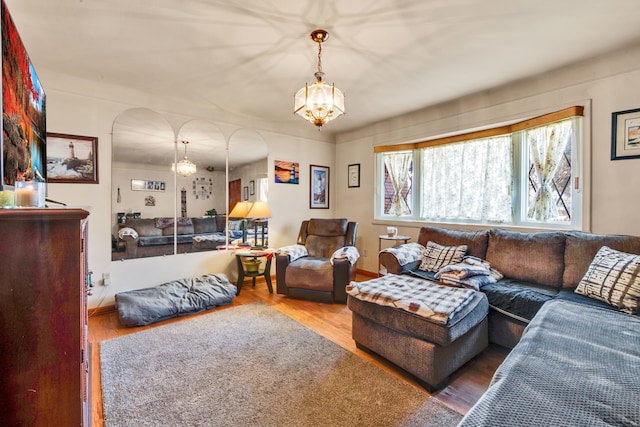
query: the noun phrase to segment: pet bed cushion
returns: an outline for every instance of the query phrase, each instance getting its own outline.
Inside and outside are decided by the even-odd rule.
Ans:
[[[194,278],[187,278],[168,282],[155,287],[135,290],[115,294],[116,307],[120,320],[126,327],[141,326],[171,318],[201,311],[218,306],[229,304],[236,295],[237,290],[235,285],[231,284],[226,274],[209,274]]]

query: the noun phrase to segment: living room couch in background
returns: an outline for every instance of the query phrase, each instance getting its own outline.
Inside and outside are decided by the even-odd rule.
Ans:
[[[126,259],[172,254],[174,243],[174,219],[170,217],[129,219],[124,223],[120,224],[117,238],[123,241],[125,245],[125,255]],[[214,249],[218,245],[222,245],[226,242],[225,229],[226,216],[222,215],[212,217],[197,217],[177,218],[177,241],[179,253]],[[207,239],[205,243],[193,239],[198,236]]]

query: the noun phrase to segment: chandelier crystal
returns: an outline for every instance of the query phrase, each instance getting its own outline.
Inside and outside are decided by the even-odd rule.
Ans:
[[[310,34],[312,40],[318,43],[318,57],[317,70],[315,74],[316,80],[312,85],[307,84],[296,93],[294,100],[294,113],[306,120],[312,123],[319,128],[330,121],[340,116],[345,113],[344,102],[344,94],[332,84],[330,85],[323,81],[324,74],[322,70],[321,58],[322,48],[322,43],[328,39],[329,35],[327,31],[319,29],[314,31]]]
[[[184,155],[183,159],[176,164],[172,165],[172,171],[176,172],[180,175],[186,177],[196,173],[196,165],[190,161],[187,156],[187,147],[188,141],[181,141],[184,145]]]

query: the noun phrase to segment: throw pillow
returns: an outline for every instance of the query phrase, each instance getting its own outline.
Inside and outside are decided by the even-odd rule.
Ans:
[[[444,266],[461,262],[466,253],[467,249],[467,245],[453,246],[442,246],[430,240],[422,252],[422,257],[419,269],[426,271],[437,272]]]
[[[576,288],[574,292],[603,301],[629,314],[636,314],[639,310],[640,288],[640,256],[617,251],[606,246],[602,246],[597,252],[586,273]]]

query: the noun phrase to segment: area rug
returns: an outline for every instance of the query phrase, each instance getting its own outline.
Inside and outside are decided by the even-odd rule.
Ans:
[[[264,303],[253,303],[232,308],[218,309],[209,314],[102,342],[100,348],[102,388],[105,425],[110,426],[455,426],[463,417],[431,397],[424,391],[408,384],[337,345]]]

